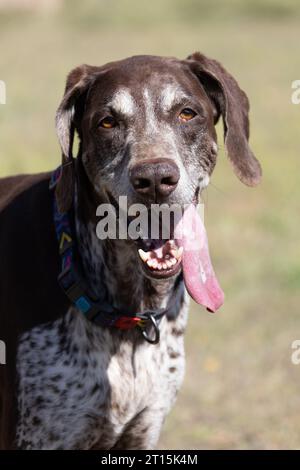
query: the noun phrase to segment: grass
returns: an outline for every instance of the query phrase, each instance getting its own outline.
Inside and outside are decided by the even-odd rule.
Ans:
[[[291,363],[291,342],[299,337],[299,289],[300,277],[299,214],[300,189],[299,180],[299,129],[300,107],[291,103],[291,81],[300,78],[298,42],[299,36],[299,9],[296,2],[263,1],[242,2],[238,0],[227,1],[227,8],[216,2],[182,2],[152,1],[150,6],[143,2],[115,2],[95,4],[91,1],[65,7],[54,14],[12,13],[0,15],[0,78],[7,84],[7,104],[0,107],[0,175],[21,172],[35,172],[55,167],[59,161],[59,149],[54,132],[54,114],[61,97],[66,74],[73,67],[83,62],[97,64],[134,54],[145,53],[184,57],[194,50],[200,50],[222,62],[247,92],[251,103],[251,145],[263,165],[264,180],[256,190],[243,187],[234,176],[221,146],[219,161],[210,186],[205,195],[207,228],[216,271],[226,294],[226,303],[220,312],[213,316],[193,304],[186,338],[187,364],[186,378],[176,406],[166,422],[160,444],[164,448],[240,448],[300,448],[300,432],[298,416],[300,408],[300,368]],[[220,145],[222,131],[219,127]]]

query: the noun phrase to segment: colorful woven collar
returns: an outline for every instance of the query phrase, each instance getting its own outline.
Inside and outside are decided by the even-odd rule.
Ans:
[[[61,287],[69,299],[86,318],[98,325],[105,327],[115,327],[119,329],[126,330],[131,329],[136,327],[140,328],[142,335],[149,343],[157,344],[160,338],[159,323],[163,316],[170,312],[175,300],[175,294],[172,302],[165,309],[149,310],[142,313],[136,313],[132,315],[125,314],[114,308],[104,300],[95,300],[90,297],[86,290],[82,279],[75,266],[75,240],[73,234],[71,212],[60,213],[58,209],[55,195],[53,191],[53,203],[54,221],[55,229],[59,247],[59,252],[61,260],[61,271],[58,277],[58,281]],[[59,167],[52,173],[49,186],[50,190],[54,190],[61,174],[61,167]]]

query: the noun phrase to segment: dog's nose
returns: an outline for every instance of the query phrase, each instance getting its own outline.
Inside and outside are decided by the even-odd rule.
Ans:
[[[174,191],[179,181],[180,175],[179,170],[175,162],[169,159],[158,159],[154,161],[146,161],[137,163],[130,171],[130,177],[131,183],[134,189],[138,194],[153,197],[167,197]]]

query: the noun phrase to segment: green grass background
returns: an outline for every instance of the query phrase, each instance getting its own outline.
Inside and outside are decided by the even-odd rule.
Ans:
[[[0,175],[51,169],[59,163],[60,153],[54,129],[54,115],[62,94],[66,75],[71,68],[81,63],[100,64],[135,54],[149,54],[172,55],[183,58],[197,49],[221,61],[247,92],[251,105],[251,146],[263,165],[264,177],[261,185],[255,189],[246,188],[233,175],[222,145],[222,128],[218,129],[221,152],[211,185],[204,195],[206,222],[215,269],[226,294],[225,306],[217,314],[211,315],[193,304],[186,339],[187,361],[186,377],[176,405],[166,422],[160,443],[161,448],[230,448],[235,449],[300,448],[300,367],[291,364],[291,342],[300,338],[299,284],[300,280],[299,215],[300,211],[299,156],[300,140],[300,107],[291,103],[291,82],[300,78],[300,8],[298,0],[226,1],[209,0],[93,1],[68,0],[59,9],[51,11],[0,11],[0,78],[7,84],[7,105],[0,105]]]

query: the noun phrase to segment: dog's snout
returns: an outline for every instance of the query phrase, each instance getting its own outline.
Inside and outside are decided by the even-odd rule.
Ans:
[[[180,175],[179,170],[175,162],[169,159],[158,159],[160,160],[139,162],[131,169],[130,176],[131,183],[134,189],[138,194],[153,197],[167,197],[174,191],[179,181]]]

